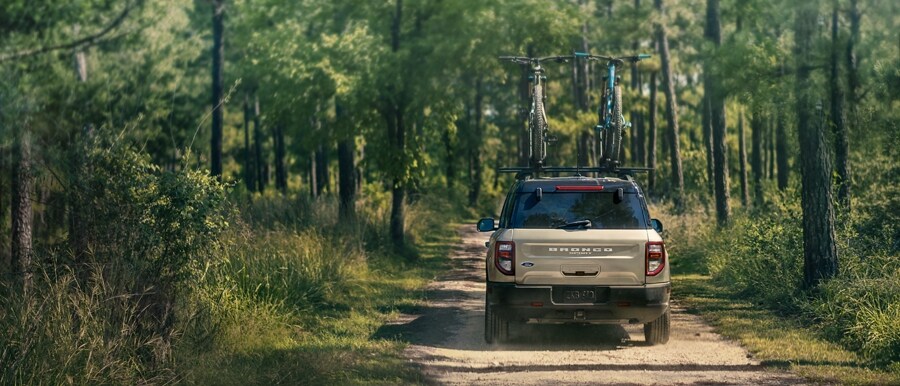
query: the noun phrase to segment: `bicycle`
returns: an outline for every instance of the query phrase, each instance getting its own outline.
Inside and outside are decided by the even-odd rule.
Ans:
[[[617,66],[622,65],[626,62],[635,63],[641,60],[651,58],[650,54],[642,54],[624,57],[610,57],[577,52],[572,56],[592,60],[605,60],[607,67],[606,86],[603,90],[600,105],[598,109],[598,124],[595,128],[601,149],[601,161],[599,166],[615,170],[620,162],[622,137],[624,130],[632,124],[626,121],[622,113],[621,90],[619,79],[616,75]]]
[[[543,89],[543,82],[547,80],[540,62],[552,60],[562,63],[575,56],[554,56],[537,58],[513,56],[500,56],[499,60],[507,60],[522,65],[529,65],[531,73],[528,80],[533,83],[531,90],[532,98],[528,121],[529,139],[529,166],[535,170],[543,169],[547,152],[546,148],[548,143],[553,142],[553,138],[549,137],[549,128],[545,108],[546,96]]]

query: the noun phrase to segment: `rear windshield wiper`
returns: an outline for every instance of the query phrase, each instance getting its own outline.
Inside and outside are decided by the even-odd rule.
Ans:
[[[591,228],[592,224],[590,220],[584,219],[585,220],[580,220],[567,223],[556,227],[556,229],[568,228],[571,227],[578,227]]]

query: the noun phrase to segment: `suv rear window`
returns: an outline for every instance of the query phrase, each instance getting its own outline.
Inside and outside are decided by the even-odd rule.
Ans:
[[[515,194],[515,201],[509,222],[509,228],[552,229],[574,221],[591,220],[591,229],[647,229],[646,217],[642,203],[637,193],[625,193],[622,202],[614,202],[614,192],[544,192],[540,201],[534,192],[524,192]]]

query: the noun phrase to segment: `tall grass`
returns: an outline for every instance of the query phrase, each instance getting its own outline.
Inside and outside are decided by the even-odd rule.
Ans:
[[[240,218],[226,234],[221,259],[206,268],[201,287],[194,294],[207,321],[187,336],[178,353],[188,365],[181,368],[191,382],[219,384],[292,383],[316,384],[372,382],[403,383],[417,380],[416,375],[399,357],[400,341],[379,337],[376,332],[382,324],[407,308],[419,305],[423,295],[422,289],[440,265],[449,243],[435,238],[453,239],[450,220],[454,212],[445,201],[426,196],[407,209],[407,235],[414,258],[395,251],[387,235],[388,198],[373,194],[360,201],[354,218],[340,218],[336,199],[329,197],[312,200],[305,197],[259,197],[242,205]]]
[[[148,333],[139,327],[146,313],[134,299],[146,295],[142,293],[126,294],[111,286],[105,278],[95,277],[86,282],[79,282],[74,271],[64,268],[62,272],[40,271],[34,278],[32,295],[22,296],[7,286],[0,297],[0,361],[0,384],[165,384],[177,379],[169,353],[172,333]],[[182,329],[180,325],[172,328],[175,336]]]
[[[900,256],[889,238],[873,237],[886,228],[882,235],[893,232],[891,225],[872,220],[894,215],[860,209],[851,217],[845,217],[838,228],[839,275],[813,290],[803,291],[801,287],[803,276],[803,236],[799,200],[794,192],[778,193],[764,212],[737,212],[728,226],[721,228],[710,225],[715,222],[711,216],[699,212],[672,218],[677,227],[669,226],[668,240],[674,240],[671,250],[674,272],[693,273],[707,271],[718,285],[727,288],[736,295],[784,315],[791,316],[813,325],[827,337],[858,353],[871,365],[900,371],[900,308]],[[873,226],[877,230],[862,238],[855,236],[860,232],[868,232]],[[692,269],[680,270],[679,263]]]

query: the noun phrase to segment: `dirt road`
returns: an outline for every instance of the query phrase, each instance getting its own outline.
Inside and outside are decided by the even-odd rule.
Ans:
[[[453,255],[454,270],[430,285],[428,305],[386,327],[389,333],[401,335],[412,343],[404,353],[413,364],[419,367],[429,383],[444,384],[514,384],[536,385],[559,384],[575,385],[598,384],[704,384],[775,385],[802,384],[803,380],[787,373],[765,368],[751,358],[744,349],[716,334],[696,316],[686,313],[676,305],[673,315],[672,338],[665,346],[646,346],[641,326],[525,326],[511,330],[512,342],[491,347],[483,342],[484,274],[485,243],[489,234],[479,234],[468,226],[459,230],[463,242]]]

